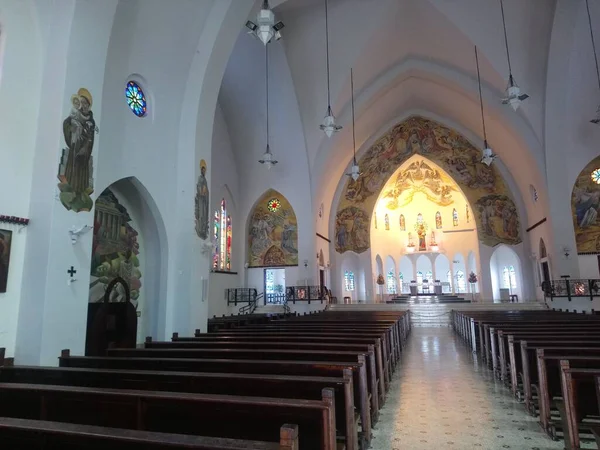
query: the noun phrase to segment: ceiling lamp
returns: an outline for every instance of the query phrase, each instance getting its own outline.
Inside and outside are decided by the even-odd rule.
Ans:
[[[246,22],[246,27],[250,30],[249,33],[262,41],[265,46],[274,38],[278,40],[282,38],[280,31],[285,27],[282,21],[275,23],[275,16],[269,5],[268,0],[264,0],[261,9],[257,14],[256,23],[249,21]]]
[[[351,67],[351,94],[352,116],[352,125],[353,147],[353,163],[351,167],[351,172],[346,174],[351,177],[355,181],[357,181],[361,173],[360,172],[356,157],[355,129],[355,119],[354,98],[353,75],[353,71]]]
[[[269,141],[269,86],[269,79],[268,75],[269,71],[268,62],[268,47],[265,47],[265,51],[266,71],[266,143],[266,151],[263,156],[259,163],[266,165],[267,169],[272,169],[270,168],[279,162],[274,158],[270,150]]]
[[[519,87],[514,80],[512,73],[512,71],[509,50],[503,4],[503,0],[500,0],[501,9],[505,44],[506,51],[509,70],[509,79],[506,91],[506,97],[502,101],[503,104],[509,104],[515,112],[519,107],[522,101],[530,97],[526,94],[522,94]]]
[[[589,2],[590,1],[586,0],[586,5],[589,24],[592,44],[595,62],[597,76],[599,88],[600,88],[600,72],[597,54],[596,52],[594,36],[593,31],[590,11],[589,6]],[[590,121],[591,123],[600,124],[600,104],[596,112],[596,117]]]
[[[329,139],[336,132],[340,131],[343,127],[339,125],[336,125],[334,116],[331,108],[330,93],[330,76],[329,53],[329,45],[328,22],[328,0],[325,0],[325,15],[326,35],[326,39],[327,83],[327,92],[328,106],[325,118],[323,122],[320,126],[320,129],[325,132],[325,133]]]
[[[492,149],[488,146],[486,131],[484,114],[482,94],[480,72],[478,60],[478,53],[476,45],[475,47],[475,51],[477,71],[480,102],[481,114],[483,128],[484,142],[484,147],[481,162],[489,166],[491,165],[497,156],[493,153]]]

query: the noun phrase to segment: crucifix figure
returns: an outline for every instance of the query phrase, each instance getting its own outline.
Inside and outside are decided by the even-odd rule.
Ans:
[[[69,270],[67,272],[70,276],[72,279],[74,276],[77,272],[72,265]]]

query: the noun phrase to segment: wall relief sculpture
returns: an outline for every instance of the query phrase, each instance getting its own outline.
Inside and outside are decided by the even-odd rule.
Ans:
[[[298,228],[296,216],[290,203],[283,195],[276,191],[271,189],[260,198],[251,214],[248,233],[249,258],[248,263],[250,267],[298,266]]]
[[[201,239],[205,240],[208,238],[209,222],[209,191],[206,177],[207,165],[203,158],[200,162],[200,175],[197,182],[195,200],[195,229],[196,233]]]
[[[71,100],[72,107],[69,115],[63,122],[63,134],[66,146],[62,151],[58,174],[60,194],[59,198],[66,209],[76,212],[92,210],[93,202],[90,196],[94,191],[93,168],[93,159],[92,155],[95,135],[99,130],[95,122],[93,113],[91,109],[93,102],[91,93],[86,88],[80,88],[76,94],[72,95]]]
[[[337,209],[336,222],[336,249],[340,254],[349,251],[361,253],[370,247],[370,237],[367,231],[348,232],[355,215],[359,225],[369,231],[373,209],[387,182],[402,165],[415,155],[421,155],[423,159],[413,158],[397,177],[393,186],[383,194],[390,209],[400,208],[411,201],[411,193],[422,192],[431,200],[444,207],[453,202],[453,185],[457,185],[472,206],[480,241],[485,245],[492,246],[502,243],[513,245],[521,242],[519,217],[512,196],[501,176],[493,165],[489,167],[481,163],[481,151],[457,132],[424,117],[414,116],[395,126],[373,144],[358,161],[362,174],[357,181],[350,179],[346,181]],[[442,171],[436,170],[434,165],[440,167]]]

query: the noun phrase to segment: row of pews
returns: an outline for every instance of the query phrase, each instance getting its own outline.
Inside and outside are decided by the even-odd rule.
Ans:
[[[370,445],[371,433],[410,330],[408,315],[404,312],[339,312],[328,311],[304,316],[288,317],[187,337],[174,334],[170,342],[157,342],[148,337],[142,349],[111,349],[102,357],[75,356],[63,349],[58,367],[14,366],[0,351],[0,447],[24,449],[174,449],[219,450],[245,449],[266,450],[364,450]]]
[[[454,311],[452,317],[454,330],[500,380],[510,387],[516,398],[523,402],[529,414],[539,417],[540,426],[554,439],[558,439],[561,431],[567,449],[581,449],[581,439],[593,435],[600,449],[600,316],[552,311]]]

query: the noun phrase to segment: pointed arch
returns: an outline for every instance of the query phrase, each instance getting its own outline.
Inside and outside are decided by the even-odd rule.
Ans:
[[[547,258],[547,251],[545,243],[543,239],[544,238],[540,238],[539,247],[539,257],[540,259]]]
[[[600,252],[600,238],[598,238],[600,231],[600,220],[597,220],[597,212],[600,205],[600,155],[588,163],[579,174],[574,184],[572,193],[571,204],[573,216],[573,222],[578,253],[595,252]]]
[[[258,199],[249,215],[248,226],[248,267],[298,266],[298,225],[296,215],[292,206],[285,196],[273,189],[269,189]]]

